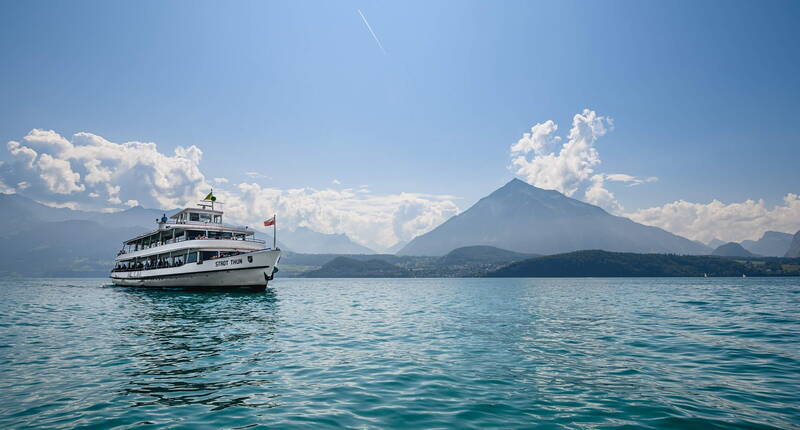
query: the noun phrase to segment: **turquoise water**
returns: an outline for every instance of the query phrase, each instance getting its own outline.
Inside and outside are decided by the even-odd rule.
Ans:
[[[0,428],[254,428],[259,426],[281,428],[501,428],[800,428],[800,279],[747,279],[524,279],[276,280],[267,293],[199,293],[102,287],[104,280],[8,280],[0,282]]]

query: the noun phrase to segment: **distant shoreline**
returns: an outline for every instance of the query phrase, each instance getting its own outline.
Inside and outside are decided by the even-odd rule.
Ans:
[[[771,277],[800,277],[800,258],[766,257],[738,257],[629,253],[589,250],[542,256],[518,253],[489,246],[472,246],[456,249],[442,257],[424,256],[401,256],[389,254],[300,254],[287,252],[278,267],[277,279],[284,278],[413,278],[424,279],[504,277],[517,278],[704,278]],[[26,278],[59,279],[108,278],[108,271],[85,271],[40,273],[10,272],[0,273],[5,279]]]

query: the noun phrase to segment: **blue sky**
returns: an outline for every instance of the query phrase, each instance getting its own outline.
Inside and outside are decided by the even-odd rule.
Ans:
[[[267,188],[329,187],[336,178],[345,186],[368,184],[372,192],[449,194],[462,210],[512,177],[509,149],[532,125],[553,119],[565,136],[574,115],[587,108],[614,119],[614,129],[597,141],[602,171],[659,180],[632,187],[616,182],[607,185],[627,211],[657,206],[680,199],[692,202],[763,200],[773,206],[788,193],[800,193],[800,144],[795,117],[800,93],[799,2],[659,2],[514,2],[34,2],[3,2],[0,15],[0,95],[0,139],[19,140],[34,128],[53,130],[66,137],[85,130],[115,142],[155,141],[163,153],[196,144],[204,152],[200,166],[207,177],[226,177],[232,182],[255,181]],[[385,48],[380,49],[359,16],[361,9]],[[251,179],[244,172],[260,172],[266,177]],[[3,151],[0,160],[12,158]]]

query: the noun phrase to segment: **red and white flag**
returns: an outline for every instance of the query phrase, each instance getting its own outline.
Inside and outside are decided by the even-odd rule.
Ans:
[[[264,221],[263,225],[266,226],[270,226],[275,224],[275,215],[272,215],[274,216]]]

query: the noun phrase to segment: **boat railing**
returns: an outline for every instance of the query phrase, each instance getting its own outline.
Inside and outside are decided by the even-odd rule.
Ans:
[[[112,273],[119,272],[125,272],[138,271],[159,269],[168,268],[175,268],[180,267],[184,265],[184,262],[176,263],[162,262],[164,263],[148,264],[142,264],[140,263],[134,267],[126,267],[122,266],[113,268],[111,271]]]
[[[211,226],[219,226],[233,228],[243,230],[248,230],[248,227],[243,225],[237,225],[221,223],[209,221],[195,221],[183,220],[179,221],[173,220],[166,223],[166,224],[183,225],[188,225]]]
[[[194,240],[219,240],[240,241],[253,243],[266,244],[266,241],[262,239],[248,238],[219,237],[214,237],[200,236],[192,238],[187,238],[184,236],[183,236],[167,240],[162,243],[155,243],[148,247],[141,248],[134,251],[127,251],[123,250],[118,253],[117,256],[130,252],[135,252],[175,243]]]
[[[132,267],[130,266],[121,265],[114,267],[111,271],[112,273],[119,272],[143,271],[168,268],[175,268],[183,266],[185,264],[190,264],[195,262],[185,263],[181,260],[177,262],[172,262],[162,259],[151,263],[150,261],[144,262],[134,263]],[[235,252],[217,256],[213,256],[206,261],[212,261],[217,259],[237,256],[242,254],[242,252]],[[183,256],[179,257],[183,259]]]

